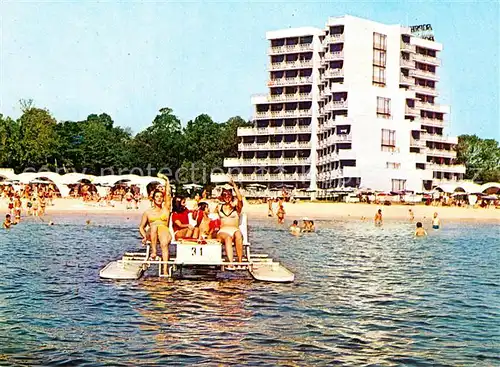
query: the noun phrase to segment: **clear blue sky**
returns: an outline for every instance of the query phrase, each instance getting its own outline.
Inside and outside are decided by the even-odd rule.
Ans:
[[[438,85],[442,94],[441,102],[451,104],[451,134],[475,133],[482,137],[500,138],[500,101],[499,40],[500,6],[498,1],[466,2],[339,2],[335,1],[313,2],[205,2],[188,3],[157,1],[44,1],[0,0],[1,32],[1,49],[0,112],[15,118],[19,116],[19,98],[33,98],[37,106],[48,108],[58,120],[81,120],[91,113],[109,112],[117,124],[130,127],[137,132],[149,125],[160,107],[170,106],[184,123],[202,113],[208,113],[217,121],[224,121],[235,114],[249,119],[252,109],[249,95],[266,91],[266,31],[301,26],[324,27],[328,16],[352,15],[390,24],[432,24],[438,41],[443,43],[441,81]]]

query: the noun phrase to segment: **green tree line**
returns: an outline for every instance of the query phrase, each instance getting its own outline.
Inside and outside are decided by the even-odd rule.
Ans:
[[[475,135],[462,135],[458,137],[457,154],[457,162],[466,166],[466,171],[465,178],[481,183],[490,182],[500,182],[500,150],[499,143],[493,139],[482,139]]]
[[[172,176],[177,172],[177,179],[187,182],[209,183],[211,169],[223,167],[224,157],[237,157],[237,128],[251,125],[240,117],[233,117],[222,123],[214,122],[210,116],[203,114],[190,121],[183,127],[179,119],[170,108],[162,108],[149,126],[134,136],[131,130],[116,126],[112,118],[107,114],[92,114],[82,121],[57,121],[48,110],[34,107],[31,101],[21,101],[22,114],[16,121],[0,114],[0,168],[12,168],[18,173],[30,168],[35,170],[46,169],[60,173],[71,172],[79,172],[96,175],[107,174],[125,174],[129,173],[154,175],[163,168]],[[479,182],[500,181],[500,150],[498,142],[493,139],[482,139],[474,135],[460,135],[457,147],[457,161],[467,167],[465,178]]]
[[[161,170],[178,180],[209,183],[211,169],[223,167],[223,157],[237,157],[237,127],[249,126],[248,122],[237,116],[233,117],[222,123],[215,122],[210,116],[203,114],[190,121],[183,127],[179,119],[170,108],[162,108],[149,126],[134,136],[130,130],[115,125],[113,119],[107,114],[92,114],[82,121],[57,121],[48,110],[34,107],[30,101],[22,103],[22,115],[16,120],[0,115],[0,168],[13,168],[17,174],[28,169],[37,170],[43,169],[60,173],[75,172],[98,175],[107,174],[128,174],[155,175]]]

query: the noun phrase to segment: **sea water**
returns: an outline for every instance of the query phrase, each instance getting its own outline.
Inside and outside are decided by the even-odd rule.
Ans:
[[[152,277],[131,281],[102,281],[97,273],[107,262],[139,247],[136,220],[112,216],[95,216],[89,226],[85,224],[87,216],[53,217],[55,226],[33,219],[0,233],[0,365],[54,365],[117,366],[202,364],[207,365],[353,365],[413,365],[417,366],[462,365],[500,365],[500,246],[498,225],[479,223],[445,223],[439,231],[430,230],[427,238],[413,238],[414,224],[394,221],[376,229],[371,222],[317,222],[317,232],[293,238],[284,227],[269,221],[249,221],[252,251],[268,253],[296,273],[294,284],[275,284],[250,281],[169,281]]]

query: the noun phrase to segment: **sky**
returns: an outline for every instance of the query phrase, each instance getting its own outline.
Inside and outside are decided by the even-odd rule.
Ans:
[[[237,114],[248,120],[252,115],[251,94],[266,93],[268,43],[265,38],[266,31],[303,26],[324,27],[329,16],[352,15],[388,24],[432,24],[437,41],[443,43],[442,66],[438,71],[442,80],[437,84],[441,94],[439,102],[451,105],[450,134],[455,135],[467,133],[500,140],[500,27],[500,1],[409,2],[303,1],[242,2],[232,1],[217,2],[119,1],[46,1],[0,0],[0,113],[16,118],[20,115],[19,99],[33,99],[37,107],[47,108],[59,120],[80,120],[92,113],[109,113],[118,125],[130,128],[136,133],[148,126],[161,107],[170,107],[184,123],[204,112],[220,123]]]

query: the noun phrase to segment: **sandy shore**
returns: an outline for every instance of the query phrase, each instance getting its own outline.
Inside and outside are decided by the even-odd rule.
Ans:
[[[293,204],[285,203],[286,221],[306,217],[316,220],[340,219],[349,220],[359,220],[363,217],[371,219],[379,208],[381,209],[385,220],[405,220],[409,218],[408,209],[412,209],[416,220],[430,219],[434,212],[438,212],[441,219],[445,220],[462,221],[478,220],[500,223],[500,209],[481,209],[450,207],[437,207],[421,205],[410,206],[402,205],[383,206],[370,204],[358,204],[311,202],[302,202]],[[77,214],[81,215],[92,214],[111,214],[129,217],[139,217],[150,205],[149,201],[143,200],[140,204],[139,209],[126,209],[125,203],[116,203],[114,207],[101,207],[93,203],[85,203],[79,199],[56,199],[53,206],[47,207],[47,215],[54,214]],[[267,218],[267,204],[246,204],[244,209],[250,218]],[[8,210],[6,201],[0,201],[0,211],[4,213]],[[193,206],[188,202],[188,208]]]

